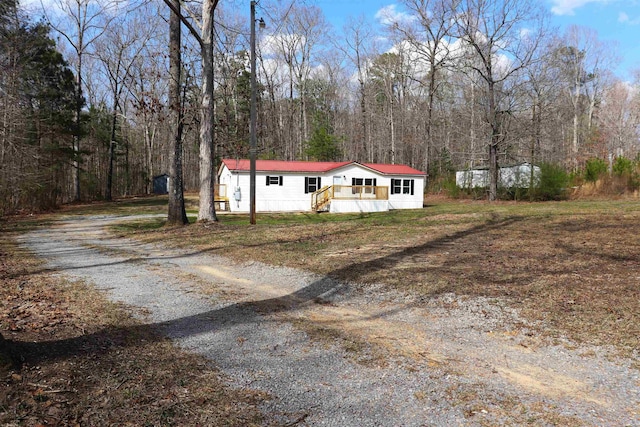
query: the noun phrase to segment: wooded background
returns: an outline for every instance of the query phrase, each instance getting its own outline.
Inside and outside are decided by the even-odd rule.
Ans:
[[[384,31],[376,30],[361,18],[352,17],[343,28],[332,28],[319,8],[304,2],[261,0],[256,12],[268,25],[257,32],[258,94],[258,158],[291,160],[353,160],[362,162],[403,163],[428,173],[431,188],[450,177],[454,170],[489,165],[492,155],[499,166],[523,162],[553,164],[577,175],[589,159],[598,158],[612,168],[617,159],[638,159],[638,126],[640,119],[638,81],[622,81],[611,72],[619,60],[615,44],[601,41],[592,29],[572,26],[562,33],[552,27],[538,0],[402,0],[405,14],[382,17]],[[100,199],[152,192],[152,177],[169,171],[176,138],[169,100],[169,7],[162,1],[56,0],[37,22],[20,4],[7,0],[0,2],[0,216],[20,211],[47,209],[65,202]],[[250,90],[249,53],[249,3],[222,1],[213,5],[214,120],[214,158],[248,158]],[[180,87],[184,188],[193,191],[201,187],[199,150],[202,101],[202,49],[189,33],[183,31]],[[186,20],[202,30],[202,2],[181,2]]]

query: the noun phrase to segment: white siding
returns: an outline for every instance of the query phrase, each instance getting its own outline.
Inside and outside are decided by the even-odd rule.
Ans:
[[[499,186],[506,188],[528,188],[530,179],[531,167],[527,162],[523,164],[509,167],[502,167],[499,171]],[[456,171],[456,185],[461,188],[484,188],[489,186],[489,171],[486,169],[474,169],[476,170]],[[534,183],[539,179],[540,169],[538,166],[533,166],[534,174]]]

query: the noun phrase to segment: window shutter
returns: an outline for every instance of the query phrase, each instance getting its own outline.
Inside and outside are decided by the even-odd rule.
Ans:
[[[352,178],[352,186],[355,186],[356,184],[356,178]]]
[[[377,186],[377,178],[373,178],[373,185],[374,187]]]
[[[317,189],[315,190],[319,190],[321,187],[322,189],[321,184],[321,177],[317,177]]]
[[[307,177],[305,177],[305,194],[308,194],[309,192],[309,178]]]
[[[392,195],[395,194],[395,187],[396,181],[395,179],[391,179],[391,193]]]
[[[410,194],[413,195],[414,195],[414,182],[413,178],[410,182]]]
[[[266,176],[266,185],[269,186],[270,184],[270,177],[268,176]]]
[[[279,186],[282,186],[283,184],[283,176],[279,176]]]

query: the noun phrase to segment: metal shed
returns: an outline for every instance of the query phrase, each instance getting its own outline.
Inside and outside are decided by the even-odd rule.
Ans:
[[[166,173],[153,177],[153,193],[158,195],[161,194],[168,194],[169,186],[169,177]]]

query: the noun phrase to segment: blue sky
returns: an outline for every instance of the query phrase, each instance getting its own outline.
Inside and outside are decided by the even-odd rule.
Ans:
[[[640,0],[538,0],[544,3],[552,19],[552,25],[559,27],[561,33],[566,26],[575,25],[589,27],[597,31],[600,41],[616,41],[622,61],[615,71],[618,76],[623,79],[631,79],[633,70],[640,69]],[[309,4],[314,4],[323,10],[326,17],[339,31],[349,16],[356,17],[363,15],[369,22],[376,22],[376,15],[382,8],[394,6],[393,0],[305,0]]]

